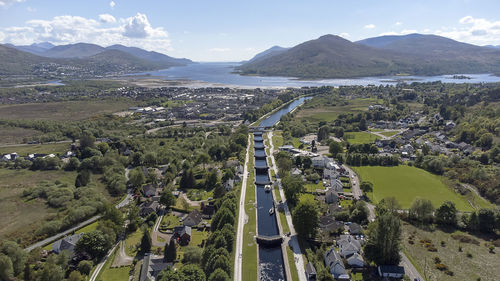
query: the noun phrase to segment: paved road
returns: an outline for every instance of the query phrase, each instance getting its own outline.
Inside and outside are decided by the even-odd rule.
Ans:
[[[43,145],[47,144],[51,144],[68,143],[72,143],[72,141],[70,140],[66,140],[64,141],[48,142],[32,144],[25,143],[19,144],[4,144],[0,145],[0,148],[10,147],[27,146]]]
[[[241,273],[242,265],[242,258],[243,238],[243,234],[244,226],[247,222],[247,217],[244,206],[245,198],[247,184],[249,153],[250,144],[251,138],[249,134],[248,139],[248,143],[246,153],[244,168],[242,183],[242,186],[240,194],[240,202],[238,220],[238,225],[236,237],[235,264],[234,262],[234,280],[238,281],[242,280],[242,271]]]
[[[278,172],[275,161],[273,153],[274,153],[274,146],[272,140],[273,133],[271,130],[268,134],[268,137],[270,145],[270,154],[272,166],[271,168],[274,170],[277,179],[276,181],[278,184],[280,195],[283,200],[284,204],[284,211],[285,215],[290,231],[290,238],[288,242],[294,254],[294,258],[297,271],[298,275],[300,281],[307,281],[304,268],[304,262],[300,247],[298,241],[296,232],[293,225],[291,214],[288,207],[285,196],[284,191],[281,184],[281,179],[279,179]]]
[[[424,280],[418,271],[409,260],[405,254],[402,251],[400,252],[401,258],[400,266],[403,266],[405,270],[405,273],[412,281],[416,279],[419,280],[424,281]]]
[[[78,225],[67,230],[50,237],[31,245],[26,248],[25,247],[25,251],[29,252],[36,248],[41,247],[42,247],[67,235],[83,227],[96,221],[102,217],[99,215],[91,218],[79,224]]]
[[[114,245],[114,246],[101,261],[97,266],[90,278],[89,281],[96,281],[96,279],[106,262],[107,260],[114,251],[119,244],[120,244],[120,241]]]

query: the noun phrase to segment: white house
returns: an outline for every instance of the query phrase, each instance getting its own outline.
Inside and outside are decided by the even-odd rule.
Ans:
[[[351,257],[347,258],[347,263],[352,267],[364,267],[365,264],[364,261],[363,257],[359,254],[358,253],[354,253]]]
[[[343,263],[341,258],[332,246],[326,253],[325,251],[324,258],[325,265],[329,270],[329,271],[334,277],[335,278],[339,277],[341,275],[345,274],[345,267]]]
[[[333,160],[327,157],[321,156],[316,156],[316,157],[311,158],[313,167],[317,169],[323,169],[328,166],[332,167],[333,169]],[[328,163],[332,163],[331,165]]]

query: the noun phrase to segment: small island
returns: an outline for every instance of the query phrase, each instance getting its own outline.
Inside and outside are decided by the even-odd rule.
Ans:
[[[471,79],[471,77],[463,75],[454,75],[453,74],[452,79]]]

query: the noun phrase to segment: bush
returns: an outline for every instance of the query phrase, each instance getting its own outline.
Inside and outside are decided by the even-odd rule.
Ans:
[[[468,258],[472,258],[474,256],[469,252],[468,251],[466,255]]]
[[[435,264],[436,269],[441,270],[439,271],[444,271],[448,270],[448,267],[446,265],[439,263],[437,264]]]

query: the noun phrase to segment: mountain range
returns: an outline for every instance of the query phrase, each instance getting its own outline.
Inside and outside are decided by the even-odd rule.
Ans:
[[[267,51],[260,58],[251,60],[241,65],[238,70],[243,74],[256,75],[287,76],[310,78],[340,78],[370,76],[380,76],[404,74],[419,75],[434,75],[464,73],[500,73],[500,48],[482,47],[457,41],[436,35],[411,34],[399,36],[383,36],[365,39],[357,42],[352,42],[341,37],[333,35],[324,35],[317,39],[308,41],[291,48],[277,52]]]
[[[47,69],[47,65],[54,65],[65,68],[81,69],[78,73],[84,71],[89,74],[101,75],[116,72],[128,72],[154,70],[176,66],[186,65],[193,62],[191,60],[174,58],[157,52],[148,51],[138,48],[119,45],[113,45],[106,48],[95,44],[81,43],[55,46],[48,42],[22,46],[15,46],[10,44],[0,45],[0,61],[2,61],[2,65],[0,65],[0,75],[12,75],[35,74],[41,71],[39,69]]]

